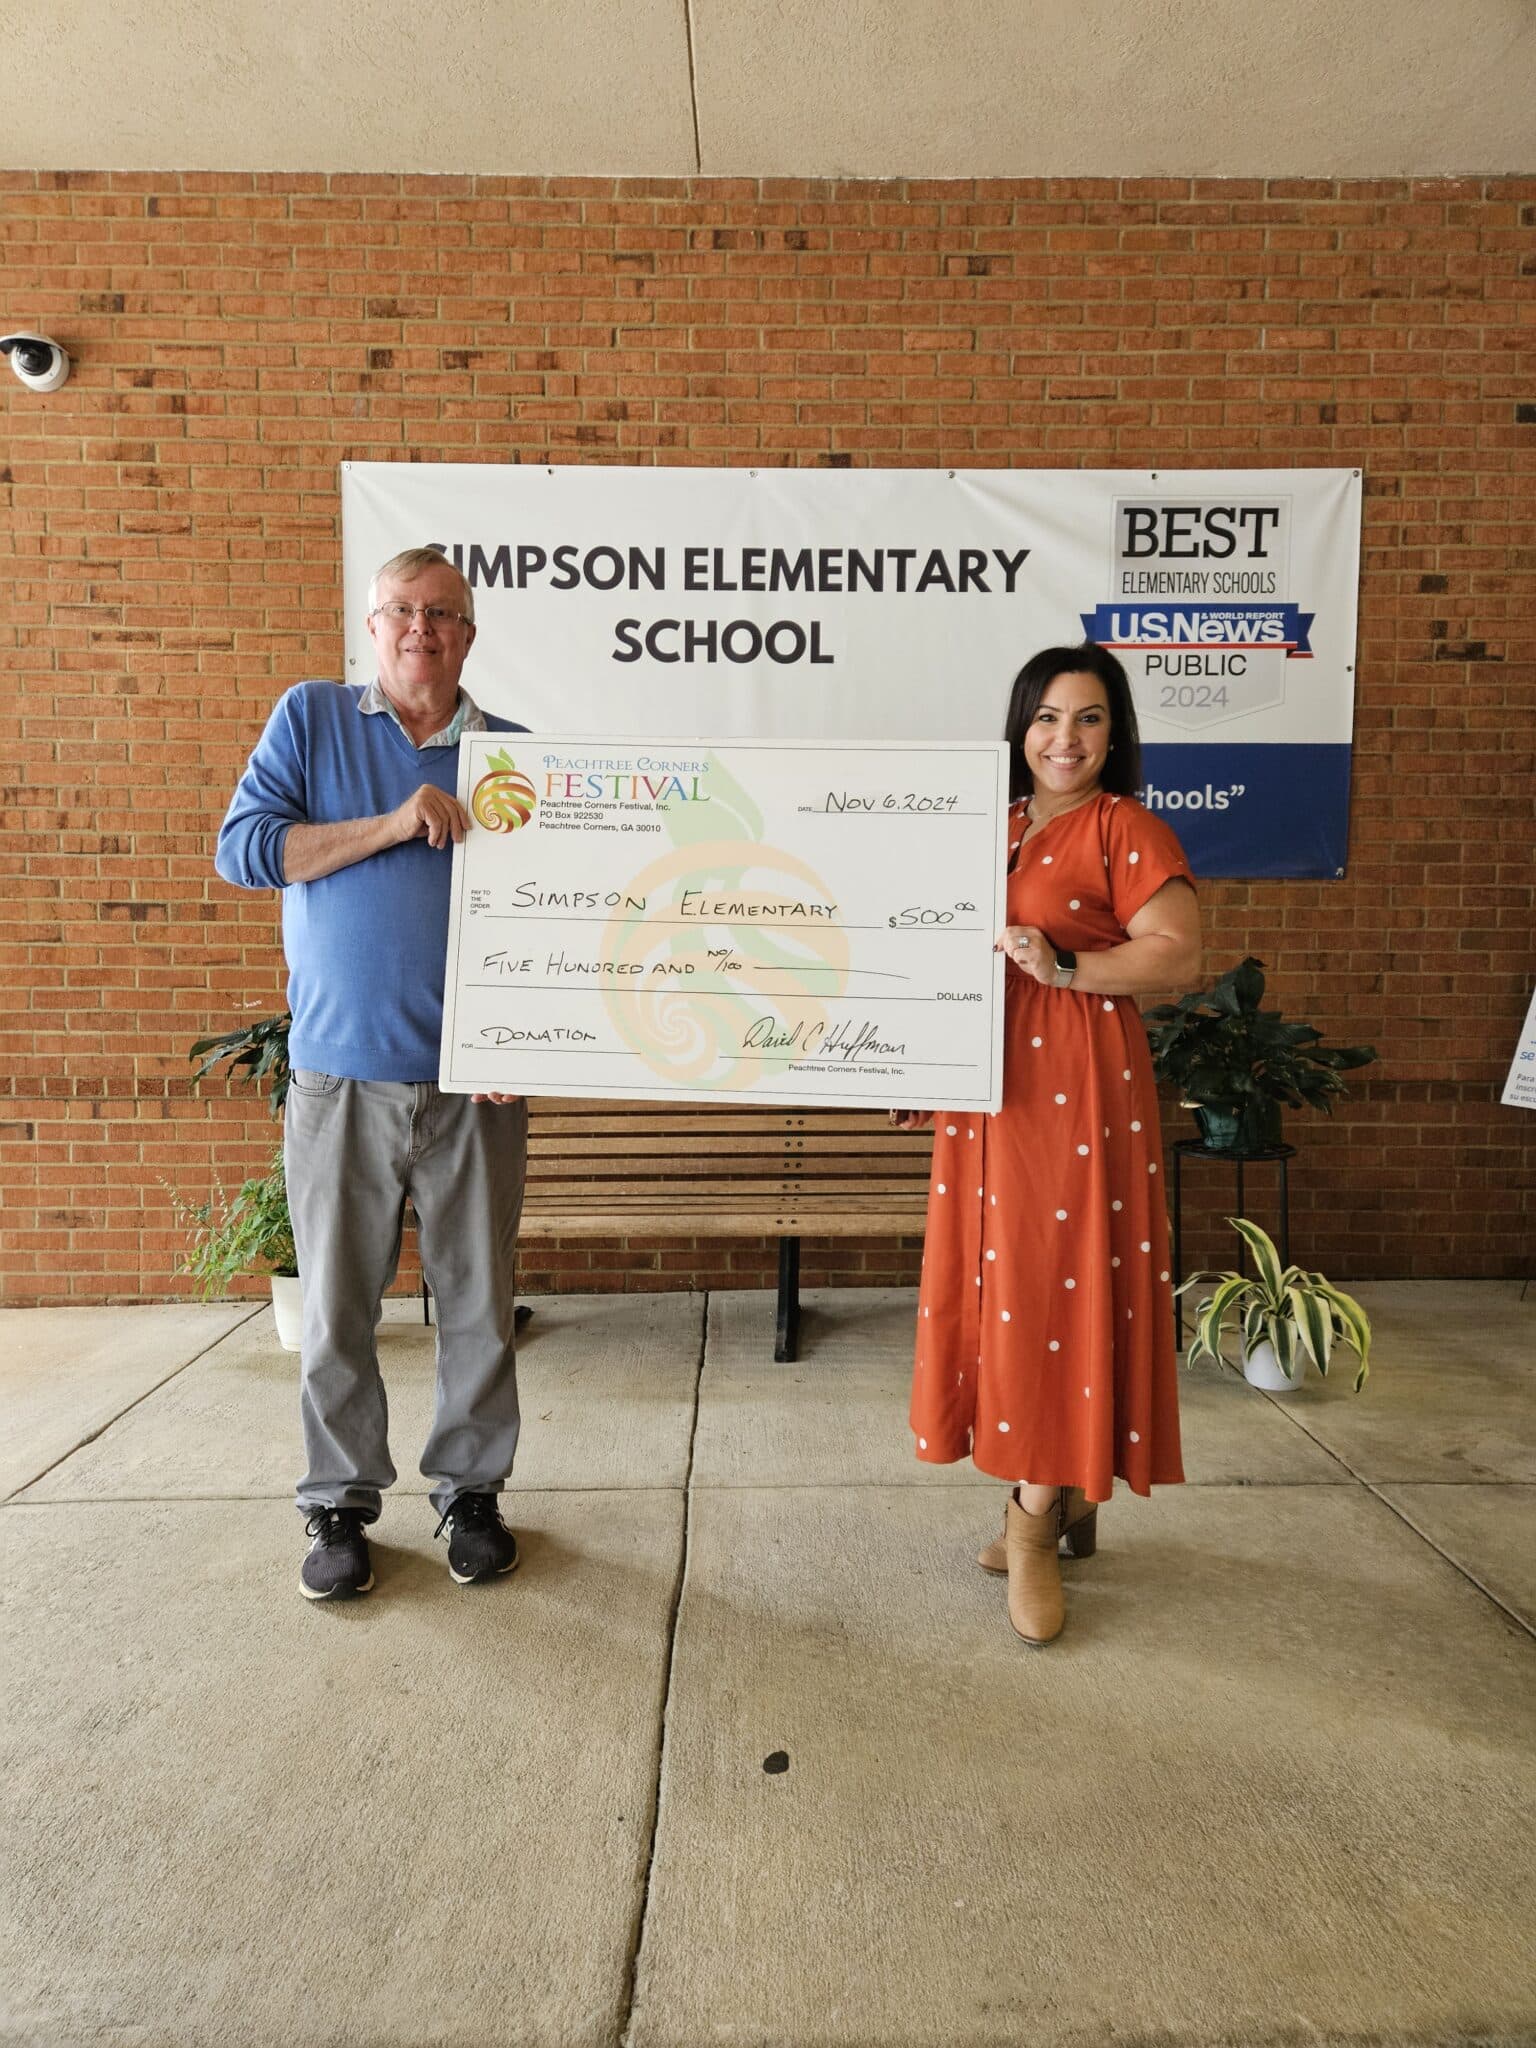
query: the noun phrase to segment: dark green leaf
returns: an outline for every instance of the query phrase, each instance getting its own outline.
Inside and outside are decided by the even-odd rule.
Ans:
[[[1263,997],[1265,989],[1265,977],[1262,971],[1263,962],[1253,956],[1247,956],[1239,966],[1231,972],[1231,983],[1238,1002],[1244,1010],[1256,1010]]]

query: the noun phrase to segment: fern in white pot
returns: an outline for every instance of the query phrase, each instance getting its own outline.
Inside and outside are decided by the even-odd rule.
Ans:
[[[221,1184],[212,1200],[193,1206],[170,1188],[177,1216],[193,1230],[192,1240],[180,1270],[197,1281],[204,1299],[226,1292],[230,1281],[246,1272],[269,1271],[279,1340],[287,1350],[299,1350],[302,1321],[302,1296],[286,1188],[282,1147],[277,1148],[266,1173],[247,1179],[232,1196]]]

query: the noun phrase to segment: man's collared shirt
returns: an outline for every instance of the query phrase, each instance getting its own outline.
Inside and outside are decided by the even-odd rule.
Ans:
[[[456,708],[448,725],[420,742],[420,749],[455,746],[465,732],[482,732],[488,728],[485,715],[461,686]],[[367,686],[358,702],[358,710],[365,715],[386,713],[404,733],[405,729],[396,708],[375,677]]]

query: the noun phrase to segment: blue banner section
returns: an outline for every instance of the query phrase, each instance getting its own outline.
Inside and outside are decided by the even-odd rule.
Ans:
[[[1094,611],[1080,614],[1086,638],[1110,648],[1164,649],[1170,647],[1285,649],[1288,658],[1312,657],[1309,636],[1315,615],[1292,603],[1216,604],[1162,602],[1152,605],[1135,602],[1101,603]]]
[[[1176,831],[1197,876],[1232,878],[1286,877],[1335,879],[1343,873],[1347,854],[1351,748],[1347,745],[1201,744],[1144,744],[1142,751],[1144,782],[1140,799]]]

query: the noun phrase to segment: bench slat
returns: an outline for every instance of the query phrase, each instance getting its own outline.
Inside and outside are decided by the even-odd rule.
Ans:
[[[926,1162],[930,1155],[927,1144],[917,1147],[903,1143],[888,1132],[731,1133],[709,1132],[710,1149],[725,1154],[740,1153],[810,1154],[851,1151]],[[611,1152],[640,1156],[673,1152],[680,1140],[697,1141],[698,1133],[640,1134],[627,1130],[621,1132],[572,1134],[539,1132],[530,1135],[530,1152],[539,1156],[601,1156]]]
[[[782,1201],[838,1203],[870,1195],[887,1205],[925,1206],[927,1198],[927,1185],[891,1183],[871,1190],[868,1184],[852,1177],[841,1182],[803,1183],[790,1180],[771,1184],[759,1179],[719,1179],[682,1184],[659,1180],[590,1182],[575,1186],[529,1183],[524,1206],[546,1212],[597,1202],[609,1206],[629,1202],[661,1210],[670,1198],[697,1204],[707,1199],[777,1205]]]
[[[657,1210],[603,1210],[542,1216],[536,1211],[525,1211],[521,1235],[530,1241],[637,1234],[673,1237],[720,1237],[743,1238],[782,1236],[841,1237],[922,1236],[925,1211],[918,1205],[909,1213],[851,1214],[846,1207],[825,1212],[816,1207],[787,1204],[782,1209],[768,1210],[759,1205],[739,1210],[695,1210],[672,1206]]]

